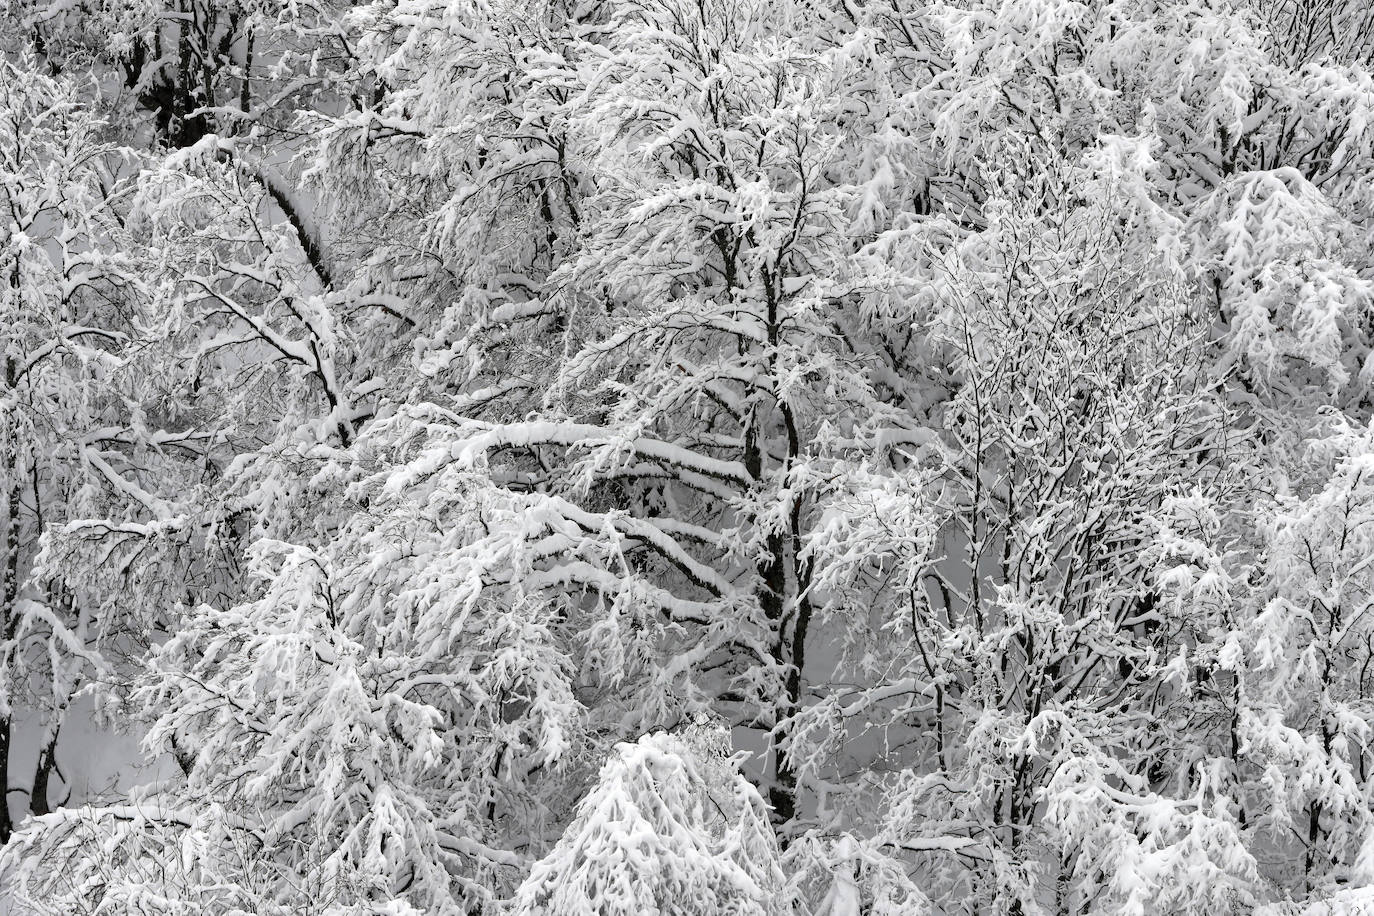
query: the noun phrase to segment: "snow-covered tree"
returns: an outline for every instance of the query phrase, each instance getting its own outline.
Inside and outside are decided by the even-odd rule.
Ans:
[[[734,771],[725,734],[693,726],[685,738],[660,733],[642,736],[636,744],[618,744],[560,840],[544,858],[534,864],[515,896],[513,913],[526,916],[558,913],[574,916],[751,914],[761,916],[791,912],[776,842],[765,803],[751,784]]]
[[[365,3],[12,3],[5,16],[36,49],[8,65],[15,111],[61,110],[7,127],[20,147],[6,191],[31,218],[5,237],[20,276],[9,353],[40,358],[7,385],[10,511],[8,685],[58,711],[85,685],[169,763],[169,778],[98,807],[40,812],[2,857],[20,887],[69,911],[456,912],[1151,913],[1361,912],[1370,887],[1369,498],[1374,81],[1364,5],[1342,0],[974,0],[945,4],[836,0],[381,0]],[[675,735],[703,716],[751,755],[737,775],[727,753]]]
[[[130,614],[70,589],[51,570],[41,543],[46,537],[104,540],[113,553],[121,524],[135,541],[157,528],[154,540],[177,529],[176,511],[163,494],[182,482],[179,451],[198,452],[198,437],[179,427],[155,380],[158,352],[142,347],[147,326],[146,289],[126,221],[136,155],[107,141],[103,122],[81,102],[82,85],[41,74],[31,56],[0,63],[0,143],[0,190],[6,211],[3,241],[4,370],[0,395],[0,481],[4,498],[4,563],[0,579],[0,630],[6,666],[5,712],[0,724],[0,789],[27,794],[33,811],[42,813],[59,797],[50,782],[64,713],[81,682],[104,667],[95,646],[108,633],[138,641],[142,626],[125,627]],[[41,722],[36,771],[31,774],[9,774],[11,728],[17,705],[31,707]],[[145,554],[148,576],[170,572]],[[9,812],[0,810],[0,835],[9,836]],[[103,530],[83,527],[92,518],[102,520]]]

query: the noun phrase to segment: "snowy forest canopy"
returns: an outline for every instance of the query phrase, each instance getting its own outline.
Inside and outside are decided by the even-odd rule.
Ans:
[[[1339,915],[1374,911],[1374,6],[1352,0],[10,0],[0,8],[0,785],[0,912],[24,916],[924,916]],[[99,791],[73,774],[102,758],[130,777]]]

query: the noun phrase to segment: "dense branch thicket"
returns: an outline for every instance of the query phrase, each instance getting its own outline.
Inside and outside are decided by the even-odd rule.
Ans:
[[[0,896],[14,913],[491,916],[1361,914],[1374,908],[1374,11],[1358,0],[14,0],[0,18],[0,752]],[[84,795],[67,771],[92,748],[72,731],[88,714],[141,738],[150,780],[116,794]]]

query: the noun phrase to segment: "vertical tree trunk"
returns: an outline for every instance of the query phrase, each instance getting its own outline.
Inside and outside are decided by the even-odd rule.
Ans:
[[[33,786],[30,796],[30,811],[35,816],[42,816],[52,811],[49,795],[50,777],[56,766],[56,759],[55,755],[60,731],[60,719],[56,718],[49,730],[49,737],[40,750],[33,779]],[[55,717],[61,714],[54,712]]]
[[[789,731],[787,723],[798,711],[802,698],[805,646],[812,610],[806,595],[809,572],[799,560],[802,544],[800,499],[794,499],[790,510],[787,530],[770,534],[767,540],[768,559],[759,569],[764,585],[761,602],[775,629],[773,652],[775,662],[787,671],[782,696],[775,707],[770,742],[773,770],[768,796],[778,825],[786,825],[795,819],[797,774],[785,747]],[[781,341],[782,315],[778,289],[781,282],[771,278],[765,281],[767,303],[766,326],[770,350],[768,360],[770,372],[776,370],[774,351]],[[762,480],[765,431],[756,413],[746,434],[745,468],[755,480]],[[801,434],[790,404],[777,398],[775,408],[786,435],[785,467],[790,468],[801,456]],[[789,839],[784,831],[778,839],[785,848]]]
[[[17,471],[17,452],[12,442],[3,457],[3,475],[6,482],[6,523],[5,546],[6,554],[0,586],[0,632],[7,643],[12,638],[17,627],[18,567],[20,536],[20,483]],[[0,843],[7,842],[13,830],[8,804],[10,785],[9,758],[12,741],[12,713],[8,709],[0,717],[0,788],[5,803],[0,806]],[[11,355],[6,357],[5,366],[6,391],[12,391],[18,381],[18,367],[15,358]]]
[[[776,628],[773,649],[774,663],[788,669],[783,696],[774,708],[773,729],[770,738],[773,774],[767,795],[778,824],[788,824],[795,816],[796,775],[783,745],[786,735],[784,723],[795,711],[794,693],[799,689],[786,627],[786,582],[783,540],[781,534],[768,537],[769,560],[760,570],[764,585],[760,600],[768,618]]]

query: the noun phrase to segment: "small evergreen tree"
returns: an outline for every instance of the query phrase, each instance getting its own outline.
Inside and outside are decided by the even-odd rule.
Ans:
[[[777,846],[763,799],[725,755],[727,735],[693,727],[684,738],[662,733],[644,735],[638,742],[617,744],[594,787],[577,807],[577,815],[552,850],[533,867],[515,896],[515,916],[781,916],[790,912]]]

